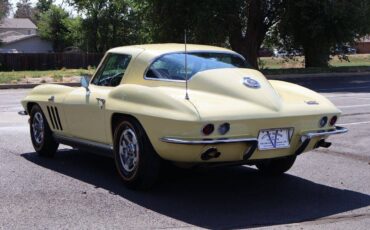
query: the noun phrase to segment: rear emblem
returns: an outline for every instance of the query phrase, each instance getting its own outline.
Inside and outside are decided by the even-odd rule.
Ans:
[[[259,82],[255,80],[250,77],[244,77],[243,82],[244,85],[248,87],[256,89],[261,87],[260,86]]]
[[[306,101],[304,102],[308,105],[316,105],[320,104],[316,101],[312,100],[310,101]]]

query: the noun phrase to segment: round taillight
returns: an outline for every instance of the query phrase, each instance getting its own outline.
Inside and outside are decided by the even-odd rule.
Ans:
[[[319,122],[320,127],[324,127],[327,123],[328,121],[328,117],[324,116],[326,117],[322,117]]]
[[[218,132],[222,135],[226,134],[230,129],[230,125],[229,123],[225,123],[221,125],[220,125],[218,129]]]
[[[214,129],[214,125],[212,124],[208,124],[204,126],[202,130],[202,133],[207,136],[207,135],[211,135],[209,134],[213,133]]]
[[[330,120],[329,124],[331,125],[329,126],[334,126],[337,121],[338,117],[337,116],[333,116]]]

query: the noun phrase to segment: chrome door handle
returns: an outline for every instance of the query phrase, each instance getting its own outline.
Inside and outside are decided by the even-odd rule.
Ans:
[[[105,99],[101,98],[97,98],[95,99],[99,102],[105,103]]]
[[[100,108],[102,109],[104,107],[105,103],[106,100],[102,98],[96,98],[96,99],[98,102]]]

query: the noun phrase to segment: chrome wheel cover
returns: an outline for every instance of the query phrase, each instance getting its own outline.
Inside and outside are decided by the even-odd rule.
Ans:
[[[126,172],[130,172],[134,171],[137,167],[139,160],[139,146],[138,144],[137,137],[134,130],[127,126],[126,126],[122,132],[119,142],[119,151],[120,161],[122,166]]]
[[[36,112],[33,117],[32,124],[32,130],[34,139],[37,144],[42,144],[42,143],[44,139],[44,120],[42,115],[41,112]]]

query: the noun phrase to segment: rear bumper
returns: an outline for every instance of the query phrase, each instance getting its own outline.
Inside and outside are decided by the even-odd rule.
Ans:
[[[225,138],[211,139],[193,139],[173,137],[164,137],[159,139],[166,144],[167,149],[172,149],[172,153],[167,155],[167,160],[193,162],[204,162],[206,160],[218,162],[220,161],[225,162],[256,159],[267,159],[292,155],[298,155],[306,151],[311,150],[317,146],[317,142],[325,139],[329,136],[346,133],[349,129],[337,126],[329,130],[321,130],[304,132],[297,134],[291,144],[291,149],[280,149],[264,151],[258,149],[258,137],[252,137]],[[214,152],[212,154],[217,157],[212,158],[204,157],[204,154],[208,153],[210,148],[212,148]],[[182,154],[173,154],[173,152],[177,152]]]
[[[253,137],[239,138],[233,138],[211,139],[190,139],[171,137],[164,137],[160,139],[160,140],[167,143],[180,144],[185,144],[196,145],[201,144],[205,145],[210,144],[234,143],[239,143],[258,142],[258,139]],[[323,131],[313,131],[305,133],[301,136],[301,140],[302,142],[306,140],[307,139],[311,139],[315,137],[323,137],[333,135],[340,134],[348,132],[348,129],[343,127],[336,126],[335,129],[331,130]]]
[[[342,134],[348,132],[348,129],[344,127],[336,126],[335,129],[326,131],[312,131],[305,133],[302,135],[300,140],[301,142],[301,144],[297,150],[296,149],[295,155],[298,155],[304,152],[307,147],[310,143],[313,138],[316,138],[320,140],[324,139],[329,136],[331,135],[335,135]]]
[[[233,143],[250,142],[254,142],[258,141],[257,138],[233,138],[213,139],[188,139],[176,138],[168,137],[165,137],[161,138],[161,141],[168,143],[181,144],[191,144],[189,145],[199,144],[203,145],[212,144]]]
[[[344,127],[336,126],[335,129],[327,131],[316,131],[308,132],[302,135],[302,138],[307,138],[311,139],[315,137],[323,137],[333,135],[342,134],[348,132],[348,129]]]

